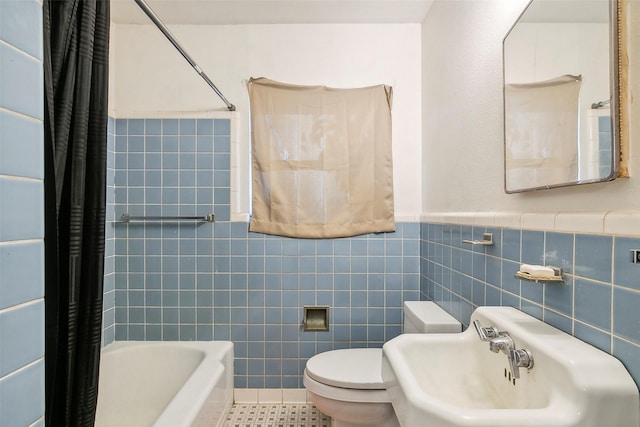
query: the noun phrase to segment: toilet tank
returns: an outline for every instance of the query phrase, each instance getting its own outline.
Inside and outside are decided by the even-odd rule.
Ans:
[[[458,333],[462,331],[461,323],[434,302],[428,301],[404,301],[404,333]]]

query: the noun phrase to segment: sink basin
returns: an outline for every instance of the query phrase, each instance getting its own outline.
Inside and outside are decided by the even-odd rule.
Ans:
[[[531,352],[534,362],[532,369],[519,368],[520,379],[511,375],[507,354],[490,352],[488,342],[481,341],[473,326],[460,334],[403,334],[386,343],[383,348],[382,375],[387,387],[393,406],[402,427],[443,427],[472,426],[495,427],[507,426],[584,427],[640,427],[640,402],[638,389],[627,371],[617,359],[512,307],[480,307],[472,314],[471,321],[478,320],[483,327],[494,326],[499,331],[507,331],[517,349],[525,348]]]

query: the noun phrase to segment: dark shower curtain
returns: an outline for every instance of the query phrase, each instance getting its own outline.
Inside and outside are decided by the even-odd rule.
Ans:
[[[45,309],[46,314],[45,361],[46,425],[50,427],[75,426],[92,426],[95,418],[101,337],[103,287],[106,172],[108,70],[109,22],[109,0],[45,0],[43,4],[45,105]]]

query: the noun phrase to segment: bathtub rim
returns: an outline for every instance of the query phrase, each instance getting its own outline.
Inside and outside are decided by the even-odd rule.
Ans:
[[[199,415],[204,408],[205,403],[217,387],[224,385],[223,411],[217,422],[217,426],[223,425],[233,403],[233,373],[234,347],[232,341],[115,341],[102,348],[101,354],[124,351],[137,347],[178,347],[194,349],[204,352],[205,356],[170,402],[162,411],[153,424],[153,427],[167,427],[190,426],[197,420]]]

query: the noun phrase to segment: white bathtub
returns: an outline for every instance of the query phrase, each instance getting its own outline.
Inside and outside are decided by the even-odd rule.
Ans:
[[[95,427],[141,427],[145,426],[168,427],[222,426],[231,407],[233,396],[233,343],[224,341],[198,342],[145,342],[128,341],[112,343],[103,349],[101,355],[98,402]]]

